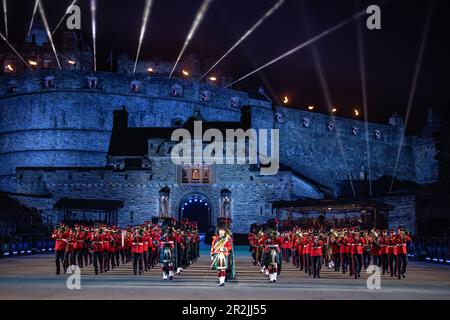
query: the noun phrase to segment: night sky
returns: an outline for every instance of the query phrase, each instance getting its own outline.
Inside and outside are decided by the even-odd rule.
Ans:
[[[261,84],[277,103],[285,94],[291,98],[290,106],[304,109],[311,104],[317,106],[319,112],[327,113],[327,104],[320,83],[313,52],[317,53],[322,66],[333,104],[339,109],[338,115],[349,117],[354,106],[362,107],[361,80],[359,65],[357,36],[358,24],[362,27],[367,78],[369,121],[387,123],[387,118],[395,112],[405,115],[427,12],[431,1],[411,1],[395,0],[387,1],[323,0],[286,0],[282,7],[275,13],[223,62],[229,69],[231,75],[237,78],[280,55],[315,35],[333,26],[372,4],[380,4],[382,11],[382,30],[369,31],[365,26],[366,16],[296,53],[252,76],[242,83],[249,91],[256,91]],[[447,16],[450,6],[447,0],[435,0],[432,20],[410,119],[409,132],[419,132],[424,124],[427,108],[432,106],[434,110],[449,107],[449,60],[450,54]],[[211,5],[199,29],[185,54],[197,54],[201,57],[218,58],[277,1],[275,0],[215,0]],[[115,55],[125,53],[134,58],[137,48],[144,0],[98,0],[97,35],[98,60],[99,70],[108,70],[106,61],[112,49]],[[175,61],[201,2],[200,0],[155,0],[141,54],[142,58],[159,57]],[[34,0],[8,0],[8,13],[10,40],[15,43],[23,43],[27,24],[31,17]],[[43,0],[51,30],[53,29],[72,0]],[[91,29],[89,0],[78,0],[82,13],[84,39],[91,43]],[[3,18],[0,28],[3,32]]]

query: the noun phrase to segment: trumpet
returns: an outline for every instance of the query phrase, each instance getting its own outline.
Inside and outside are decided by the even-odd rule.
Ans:
[[[370,235],[376,238],[380,237],[379,236],[379,234],[374,230],[376,229],[372,229],[370,232]]]

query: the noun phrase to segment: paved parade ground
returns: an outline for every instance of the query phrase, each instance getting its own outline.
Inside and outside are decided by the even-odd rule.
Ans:
[[[313,279],[289,264],[283,264],[283,270],[277,283],[272,283],[253,266],[246,247],[236,248],[236,280],[231,281],[224,287],[218,287],[216,273],[209,269],[210,262],[208,252],[203,249],[201,259],[172,281],[163,281],[161,271],[159,267],[139,276],[133,276],[131,263],[104,274],[95,275],[92,266],[81,269],[81,290],[68,290],[66,284],[69,275],[55,275],[54,256],[49,254],[4,258],[0,259],[0,299],[156,299],[244,299],[248,300],[269,299],[434,299],[450,299],[450,267],[420,262],[409,262],[407,278],[400,280],[382,276],[380,290],[368,290],[366,280],[369,275],[362,271],[360,279],[355,280],[346,275],[322,268],[321,279]]]

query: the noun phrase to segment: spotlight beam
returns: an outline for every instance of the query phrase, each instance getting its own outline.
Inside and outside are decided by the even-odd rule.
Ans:
[[[319,78],[320,84],[321,89],[327,104],[330,108],[333,105],[327,81],[323,67],[321,62],[320,55],[315,45],[311,45],[311,50],[314,61],[314,65]],[[343,170],[349,180],[350,188],[351,186],[353,196],[356,197],[356,192],[354,186],[352,177],[350,173],[350,169],[342,141],[338,125],[335,128],[337,144],[342,157],[343,162],[346,167],[346,171],[344,168]],[[307,35],[310,36],[311,31],[309,25],[305,23],[305,27],[307,31]],[[331,110],[330,114],[332,121],[335,122],[335,115]],[[302,20],[306,21],[307,19],[305,15],[302,15]]]
[[[36,0],[35,3],[32,16],[29,27],[25,41],[26,40],[29,38],[34,21],[34,20],[37,10],[39,2],[39,0]]]
[[[366,144],[367,155],[368,169],[369,195],[372,196],[372,183],[371,166],[370,143],[369,139],[368,112],[368,107],[367,90],[366,83],[367,85],[366,76],[365,60],[364,53],[364,47],[362,31],[361,24],[357,24],[357,29],[358,43],[359,63],[361,79],[361,83],[363,103],[364,115],[365,124]]]
[[[26,66],[31,70],[33,69],[31,67],[20,54],[13,46],[8,40],[2,32],[0,32],[0,37],[11,49],[18,57],[21,61],[23,61]]]
[[[405,135],[406,130],[409,118],[412,107],[412,103],[414,99],[416,89],[420,71],[427,40],[432,17],[433,6],[433,2],[431,2],[427,15],[420,45],[419,52],[416,64],[412,85],[408,102],[403,131],[401,136],[398,150],[395,163],[394,170],[390,186],[389,193],[392,193],[393,186],[398,165],[404,141]]]
[[[149,18],[153,1],[154,0],[146,0],[145,5],[140,34],[138,47],[133,71],[133,77],[136,71],[137,65],[137,64],[139,57],[143,40],[147,26],[148,22],[148,18]]]
[[[41,1],[39,0],[38,1],[38,6],[40,14],[41,17],[45,28],[53,51],[59,68],[60,70],[62,69],[61,66],[56,50],[51,33],[49,27],[45,14],[43,6]]]
[[[265,68],[277,62],[298,51],[302,49],[328,35],[340,29],[355,19],[367,13],[364,11],[358,13],[350,18],[341,22],[335,26],[328,29],[316,36],[297,46],[276,58],[270,61],[249,73],[243,76],[225,87],[225,89],[237,83]]]
[[[64,20],[67,15],[67,14],[70,9],[77,1],[78,0],[74,0],[66,10],[64,14],[53,31],[52,34],[53,35],[57,30],[61,24]]]
[[[176,68],[183,54],[194,35],[204,17],[209,6],[212,1],[213,0],[203,0],[203,2],[197,13],[189,32],[183,46],[173,67],[170,73],[169,78],[173,76],[172,75]]]
[[[234,45],[212,66],[205,72],[199,80],[201,80],[213,69],[226,57],[241,43],[255,31],[265,20],[269,17],[283,4],[285,0],[280,0],[271,8],[252,26]]]
[[[4,17],[5,31],[5,35],[7,39],[8,37],[8,27],[7,10],[7,0],[3,0],[3,7]]]
[[[92,29],[93,47],[93,51],[94,67],[94,71],[97,71],[97,61],[96,52],[97,54],[96,45],[96,16],[97,4],[96,0],[91,0],[90,3],[91,14],[92,22]]]

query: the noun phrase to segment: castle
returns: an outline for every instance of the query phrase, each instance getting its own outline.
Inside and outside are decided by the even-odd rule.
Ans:
[[[45,37],[36,26],[22,51],[27,58],[37,63],[33,71],[21,70],[20,62],[5,49],[0,54],[4,73],[0,81],[0,189],[24,205],[38,209],[46,223],[53,224],[66,219],[77,221],[103,221],[120,225],[137,224],[156,216],[165,215],[198,220],[203,230],[214,225],[219,214],[232,217],[234,233],[247,233],[252,222],[264,222],[271,218],[312,216],[325,213],[337,219],[345,213],[346,218],[368,212],[377,215],[386,226],[404,225],[414,232],[416,207],[415,195],[396,186],[395,191],[388,195],[386,177],[392,176],[399,145],[404,133],[404,122],[397,114],[391,117],[388,124],[371,123],[367,125],[371,161],[370,176],[374,188],[368,198],[369,173],[366,139],[366,126],[364,122],[274,105],[263,97],[224,88],[231,80],[224,75],[205,82],[196,81],[194,75],[203,69],[193,56],[181,61],[177,77],[167,78],[168,62],[140,61],[135,76],[131,73],[133,60],[124,56],[118,59],[117,72],[93,72],[90,60],[92,53],[73,33],[64,33],[65,46],[59,57],[63,67],[58,70]],[[281,170],[275,176],[262,176],[257,165],[217,165],[177,166],[170,161],[168,136],[176,128],[186,126],[193,118],[200,117],[207,126],[219,129],[249,127],[260,129],[279,129]],[[406,136],[400,156],[396,177],[400,182],[421,186],[436,182],[438,172],[433,139],[428,136]],[[182,77],[181,70],[191,70],[191,77]]]

